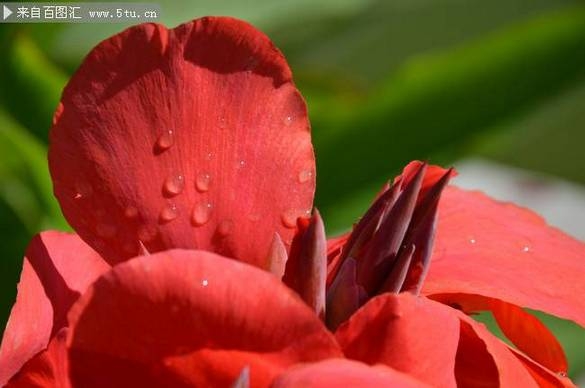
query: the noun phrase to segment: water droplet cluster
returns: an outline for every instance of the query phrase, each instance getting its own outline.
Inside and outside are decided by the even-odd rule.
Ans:
[[[121,247],[129,254],[141,254],[140,247],[147,253],[146,247],[159,236],[159,229],[162,225],[170,223],[186,213],[193,227],[200,227],[209,223],[214,213],[214,204],[204,198],[214,184],[214,176],[208,171],[202,170],[193,177],[185,176],[182,171],[171,171],[162,183],[162,194],[163,200],[158,216],[158,225],[152,221],[145,220],[140,208],[133,204],[129,204],[124,208],[123,215],[127,223],[136,225],[136,239],[132,241],[123,241]],[[154,142],[153,151],[154,155],[168,155],[177,143],[177,135],[173,129],[164,129],[158,135]],[[104,239],[112,239],[121,233],[117,223],[110,219],[105,223],[105,215],[98,217],[94,230],[97,236]],[[285,228],[294,229],[297,225],[297,218],[301,216],[310,216],[310,210],[294,209],[289,209],[281,212],[281,223]],[[94,194],[94,189],[90,183],[85,180],[79,180],[73,188],[72,197],[75,201],[81,201],[89,199]],[[200,200],[196,201],[191,209],[183,209],[179,207],[182,202],[175,202],[175,198],[184,193],[189,186],[202,196]],[[234,222],[231,218],[217,219],[215,234],[223,238],[228,236],[234,231]],[[307,168],[299,171],[296,177],[298,183],[303,184],[314,181],[314,169]],[[237,159],[235,169],[245,174],[248,162],[244,159]],[[247,219],[251,222],[260,222],[263,216],[259,211],[252,211]],[[204,160],[211,161],[217,156],[211,151],[204,154]],[[288,126],[293,125],[294,117],[290,115],[284,118],[284,124]],[[218,124],[220,128],[227,128],[227,122],[226,117],[221,117]],[[201,283],[207,287],[207,280]]]

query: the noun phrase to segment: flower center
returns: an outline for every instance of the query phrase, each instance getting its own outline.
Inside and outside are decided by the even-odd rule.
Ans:
[[[329,329],[334,330],[370,299],[377,295],[388,292],[394,293],[407,292],[419,294],[429,267],[434,238],[437,210],[440,195],[450,178],[452,170],[448,170],[443,176],[431,185],[424,185],[427,167],[425,163],[420,165],[415,174],[401,177],[381,194],[352,231],[338,258],[329,263],[329,279],[326,294],[326,322]]]

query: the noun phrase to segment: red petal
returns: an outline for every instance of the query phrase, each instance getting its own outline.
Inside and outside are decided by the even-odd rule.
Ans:
[[[92,51],[66,88],[51,131],[50,168],[55,185],[55,191],[66,217],[82,238],[112,263],[135,256],[139,251],[139,239],[151,253],[172,248],[195,248],[213,251],[258,265],[264,265],[274,233],[279,233],[285,243],[289,244],[295,231],[295,219],[311,209],[315,185],[315,164],[305,103],[292,82],[290,70],[284,58],[266,36],[245,22],[222,17],[200,19],[169,30],[160,25],[146,24],[131,28],[103,42]]]
[[[332,238],[327,241],[327,281],[326,285],[329,287],[333,281],[339,269],[342,262],[342,251],[350,236],[350,232],[337,237]]]
[[[101,258],[76,235],[57,232],[45,232],[34,237],[26,251],[16,301],[7,324],[0,349],[0,385],[4,384],[27,361],[36,354],[46,348],[51,337],[67,324],[66,317],[70,307],[76,300],[99,275],[106,271],[109,267]]]
[[[284,244],[279,234],[275,233],[272,241],[268,255],[266,261],[266,266],[267,270],[276,276],[281,280],[285,272],[286,264],[288,259],[288,255]]]
[[[499,326],[508,339],[520,350],[545,367],[555,372],[566,373],[568,369],[568,365],[566,357],[562,347],[555,337],[539,319],[521,308],[501,301],[493,300],[491,305],[491,309],[496,320]]]
[[[567,376],[566,373],[555,373],[542,366],[522,353],[510,347],[511,352],[515,354],[516,356],[524,365],[540,387],[557,387],[561,388],[566,387],[577,387]]]
[[[566,357],[561,345],[554,336],[538,318],[518,307],[498,300],[470,294],[437,294],[432,296],[433,299],[468,313],[475,313],[481,311],[491,311],[502,331],[511,342],[534,360],[553,371],[566,374],[568,367]]]
[[[456,374],[458,386],[515,387],[537,387],[536,382],[526,368],[502,341],[497,338],[487,330],[483,324],[478,323],[460,312],[455,313],[461,318],[461,331],[460,348],[457,353]]]
[[[272,388],[301,387],[309,388],[316,387],[339,387],[343,386],[355,388],[384,387],[400,387],[404,388],[415,387],[430,387],[408,375],[382,365],[378,365],[373,367],[354,361],[343,359],[332,359],[315,363],[302,365],[295,367],[284,373],[275,380],[271,386]]]
[[[25,388],[38,387],[55,388],[53,387],[66,388],[70,386],[68,375],[67,362],[67,357],[65,343],[67,329],[64,328],[54,337],[49,344],[47,349],[41,352],[28,361],[23,367],[10,381],[5,388],[14,388],[21,387]]]
[[[323,221],[318,211],[316,209],[307,227],[301,229],[293,241],[291,249],[291,254],[286,264],[286,269],[282,279],[284,283],[297,292],[306,303],[323,319],[325,319],[325,292],[327,265],[327,243]]]
[[[199,251],[174,250],[137,258],[115,267],[95,283],[73,308],[70,314],[72,336],[69,340],[70,352],[70,368],[73,381],[81,386],[117,386],[131,383],[137,386],[174,386],[180,383],[201,386],[228,386],[236,380],[244,367],[249,366],[252,385],[266,384],[287,366],[298,362],[319,360],[342,355],[334,338],[304,302],[270,273],[208,252]]]
[[[419,199],[419,203],[422,200],[429,189],[440,181],[449,170],[435,165],[428,165],[422,185],[421,190],[422,194]],[[413,179],[423,162],[419,161],[411,161],[403,170],[401,175],[397,176],[394,180],[395,183],[401,180],[404,180],[403,185],[408,184],[409,181]],[[452,168],[449,177],[454,178],[458,173]]]
[[[516,305],[544,311],[563,318],[573,320],[585,327],[585,285],[585,245],[554,228],[547,226],[543,219],[528,210],[493,200],[478,192],[469,192],[449,186],[445,191],[439,207],[439,220],[432,264],[422,292],[427,295],[449,293],[456,293],[480,295],[505,301]]]
[[[454,368],[459,334],[459,320],[453,310],[436,302],[414,296],[409,293],[404,293],[399,295],[387,294],[372,299],[352,316],[348,322],[340,326],[336,333],[336,337],[341,345],[346,356],[369,364],[383,363],[397,370],[411,375],[434,386],[454,386],[455,382]]]

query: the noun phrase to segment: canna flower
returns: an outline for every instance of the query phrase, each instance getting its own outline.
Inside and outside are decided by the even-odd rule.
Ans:
[[[327,241],[323,221],[312,205],[315,183],[315,163],[306,108],[283,57],[266,36],[244,22],[228,18],[203,18],[172,29],[150,24],[134,27],[101,43],[89,55],[66,87],[51,128],[49,162],[56,196],[76,235],[49,231],[35,237],[26,252],[17,298],[0,347],[0,383],[10,386],[274,386],[278,387],[350,385],[363,386],[569,385],[565,356],[553,335],[521,306],[544,311],[585,325],[585,311],[582,300],[585,246],[550,227],[528,211],[448,186],[453,171],[413,161],[391,185],[387,185],[349,235]],[[469,316],[479,310],[491,310],[516,349],[509,347]]]
[[[370,364],[383,363],[433,385],[448,386],[573,386],[567,375],[567,361],[562,348],[552,333],[533,315],[525,311],[523,307],[539,310],[585,325],[584,304],[579,295],[585,290],[582,280],[585,267],[583,244],[546,225],[542,219],[528,210],[495,201],[480,193],[465,191],[446,184],[453,172],[413,161],[391,187],[386,187],[351,233],[329,241],[327,293],[328,303],[327,324],[333,329],[346,357]],[[496,338],[469,316],[480,311],[490,311],[514,348]]]

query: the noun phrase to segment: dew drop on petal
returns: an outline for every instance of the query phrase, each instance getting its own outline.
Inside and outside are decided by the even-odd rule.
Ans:
[[[291,125],[293,121],[293,117],[289,115],[290,116],[286,116],[284,120],[284,124],[288,126],[290,126]]]
[[[156,142],[156,147],[157,147],[159,151],[164,151],[168,149],[173,146],[175,142],[173,130],[166,130],[161,133]]]
[[[165,181],[163,185],[164,192],[170,196],[174,196],[177,195],[183,191],[185,184],[185,177],[181,174],[171,174]]]
[[[116,225],[104,223],[98,223],[96,227],[96,231],[97,235],[103,238],[108,239],[114,237],[117,231]]]
[[[217,228],[217,233],[222,236],[226,236],[230,234],[233,228],[233,221],[229,220],[222,220],[219,224]]]
[[[75,190],[74,199],[78,199],[90,197],[93,193],[93,188],[88,182],[84,181],[80,181],[75,184]]]
[[[153,240],[156,236],[157,234],[157,230],[155,226],[151,225],[143,225],[139,228],[138,232],[138,236],[141,242],[149,242]]]
[[[124,211],[124,216],[127,218],[132,219],[137,217],[138,215],[138,209],[134,206],[127,206]]]
[[[169,222],[177,218],[178,214],[179,213],[176,205],[174,204],[169,204],[165,206],[164,206],[161,211],[159,217],[160,221],[163,223]]]
[[[212,152],[210,152],[206,154],[206,160],[212,160],[214,157],[214,153]]]
[[[196,181],[196,189],[200,192],[205,192],[209,190],[209,188],[211,181],[211,175],[207,173],[201,173],[197,176]]]
[[[530,247],[528,246],[524,246],[522,250],[524,252],[528,252],[530,251]]]
[[[296,221],[298,217],[298,216],[297,212],[291,209],[286,211],[281,214],[281,220],[284,226],[288,228],[295,228],[296,226]]]
[[[203,287],[207,287],[209,283],[207,279],[203,279],[201,282],[201,284]]]
[[[212,203],[205,203],[203,202],[198,204],[194,207],[192,212],[191,221],[194,226],[201,226],[207,223],[211,217],[212,209]]]
[[[227,122],[225,117],[221,116],[219,119],[219,127],[223,129],[227,127]]]
[[[472,238],[473,239],[471,239],[468,241],[472,244],[475,244],[476,242],[476,240]]]
[[[246,165],[246,161],[244,160],[240,160],[238,163],[238,169],[241,169],[245,167]]]
[[[299,183],[305,183],[311,180],[313,176],[313,171],[311,170],[303,170],[299,173],[298,178]]]

